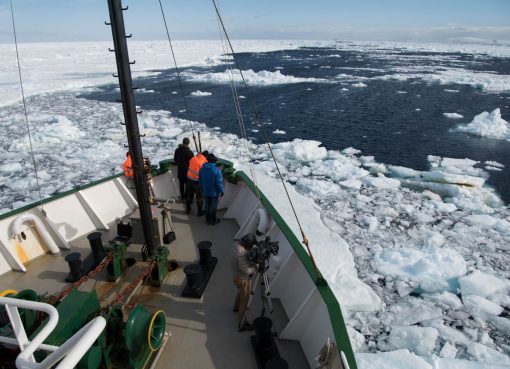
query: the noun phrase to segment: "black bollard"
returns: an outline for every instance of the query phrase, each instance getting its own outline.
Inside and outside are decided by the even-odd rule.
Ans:
[[[100,232],[93,232],[86,236],[89,241],[92,252],[93,258],[94,256],[95,265],[99,264],[105,257],[106,255],[103,245],[101,237],[102,236]]]
[[[289,367],[287,361],[280,357],[276,358],[273,358],[267,361],[265,367],[265,369],[288,369]]]
[[[200,241],[197,246],[199,250],[200,260],[200,265],[205,266],[209,266],[212,262],[212,256],[211,251],[212,243],[209,241]]]
[[[67,282],[75,282],[81,278],[83,274],[82,268],[81,255],[81,254],[77,252],[74,252],[69,254],[65,257],[65,261],[68,263],[70,271],[69,275],[65,278],[66,283]]]
[[[130,239],[132,236],[132,228],[130,223],[125,223],[121,221],[121,222],[117,224],[117,236],[122,237],[120,238]]]
[[[186,275],[187,281],[187,287],[193,292],[195,292],[199,290],[201,286],[201,269],[200,265],[195,264],[191,264],[186,266],[183,270]]]
[[[255,331],[255,342],[258,349],[265,350],[273,348],[273,335],[271,330],[272,326],[272,320],[267,317],[262,316],[256,318],[253,323]]]

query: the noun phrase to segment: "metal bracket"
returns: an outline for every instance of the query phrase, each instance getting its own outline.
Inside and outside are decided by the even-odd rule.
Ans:
[[[140,88],[138,87],[132,87],[132,90],[137,90]]]
[[[111,52],[115,52],[115,49],[108,48],[108,51]]]
[[[136,62],[136,60],[133,61],[128,63],[131,65],[134,65]]]
[[[145,134],[140,134],[139,137],[145,137]]]
[[[125,126],[127,124],[123,122],[120,122],[120,126],[121,125]]]
[[[138,110],[137,112],[136,110],[136,114],[142,114],[143,110]]]
[[[111,26],[111,23],[110,23],[106,21],[104,21],[104,24],[107,26]]]
[[[114,78],[118,78],[118,74],[113,73],[112,75]]]
[[[128,34],[130,35],[126,35],[125,38],[131,38],[132,36],[132,34]]]
[[[128,10],[129,6],[124,7],[126,8],[120,8],[124,11]]]

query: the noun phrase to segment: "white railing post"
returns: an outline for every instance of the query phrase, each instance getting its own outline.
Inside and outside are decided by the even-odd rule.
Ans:
[[[19,369],[49,369],[62,360],[56,369],[73,369],[97,339],[104,329],[106,325],[106,320],[102,317],[97,317],[88,323],[69,339],[60,347],[43,344],[44,340],[48,337],[55,328],[58,322],[59,315],[57,310],[51,305],[44,303],[4,297],[0,297],[0,305],[4,305],[8,314],[16,339],[0,336],[0,342],[11,344],[17,344],[20,348],[21,352],[16,359],[16,367]],[[18,310],[19,308],[44,312],[50,316],[45,325],[32,341],[29,341],[22,323]],[[36,363],[33,355],[36,350],[54,351],[40,363]]]

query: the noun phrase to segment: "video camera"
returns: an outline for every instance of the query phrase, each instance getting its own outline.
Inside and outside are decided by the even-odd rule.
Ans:
[[[271,254],[277,255],[279,251],[279,241],[271,241],[270,237],[266,237],[263,241],[260,241],[252,246],[249,250],[247,256],[250,261],[255,264],[259,264],[263,263],[268,260]]]

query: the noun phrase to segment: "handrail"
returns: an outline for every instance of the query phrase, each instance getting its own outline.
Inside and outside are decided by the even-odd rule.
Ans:
[[[18,345],[21,351],[15,362],[18,369],[49,369],[61,361],[55,369],[70,369],[74,368],[100,335],[106,326],[106,320],[102,317],[97,317],[88,323],[69,339],[61,347],[42,344],[56,327],[59,317],[58,311],[52,305],[44,303],[5,297],[0,297],[0,305],[4,305],[8,315],[14,334],[16,338],[0,336],[0,342]],[[48,314],[49,318],[45,325],[32,341],[29,341],[22,323],[18,308],[39,311]],[[36,350],[54,351],[38,364],[33,355]]]

